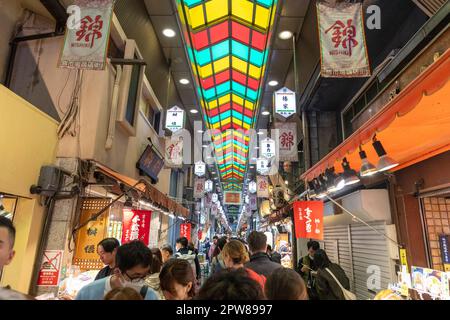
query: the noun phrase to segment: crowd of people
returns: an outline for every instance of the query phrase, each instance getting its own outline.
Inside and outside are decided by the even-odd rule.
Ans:
[[[94,281],[83,287],[76,295],[75,300],[262,300],[349,300],[350,282],[343,269],[338,265],[331,262],[326,253],[315,240],[307,243],[308,254],[299,260],[297,270],[283,267],[280,262],[280,254],[267,245],[267,238],[263,232],[252,231],[246,241],[238,238],[214,237],[213,242],[203,247],[210,266],[210,273],[202,279],[202,272],[198,257],[199,251],[184,237],[177,239],[175,252],[170,245],[165,245],[160,248],[150,248],[140,241],[132,241],[121,245],[115,238],[104,239],[97,245],[97,252],[105,267],[99,271]],[[15,228],[10,220],[0,217],[0,270],[11,262],[14,257]],[[25,298],[9,288],[0,288],[0,300]]]

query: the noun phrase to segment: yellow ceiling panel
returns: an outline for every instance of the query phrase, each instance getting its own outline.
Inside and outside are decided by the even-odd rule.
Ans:
[[[244,103],[244,99],[243,99],[240,97],[234,94],[232,96],[233,103],[234,102],[242,106]]]
[[[248,63],[240,59],[233,56],[232,59],[232,67],[237,70],[244,74],[248,73],[247,72],[247,67]]]
[[[218,106],[217,101],[218,100],[212,100],[212,101],[208,103],[208,107],[210,110],[216,108]]]
[[[189,9],[188,7],[184,7],[187,9],[189,22],[193,30],[201,26],[205,25],[205,21],[204,16],[203,7],[204,6],[200,5]]]
[[[219,98],[219,105],[222,105],[227,103],[230,102],[230,94],[228,94]]]
[[[232,0],[232,15],[233,15],[244,20],[249,23],[252,24],[253,20],[253,8],[254,4],[251,2],[247,0]]]
[[[254,103],[250,102],[252,101],[246,100],[245,103],[245,108],[246,108],[250,110],[254,110]]]
[[[214,69],[215,73],[218,73],[225,70],[230,68],[230,60],[228,56],[214,62]]]
[[[211,0],[213,1],[206,2],[205,7],[206,5],[206,11],[208,23],[212,23],[211,22],[222,18],[228,16],[228,1],[218,0]]]
[[[207,78],[211,76],[213,74],[212,65],[210,64],[204,66],[199,68],[199,72],[201,77],[203,78]]]
[[[260,79],[261,75],[261,68],[255,66],[251,64],[250,63],[249,71],[249,75],[254,78],[256,79]]]
[[[269,9],[265,8],[261,6],[257,5],[256,7],[255,22],[256,25],[264,29],[265,30],[267,29],[269,25],[270,13]]]

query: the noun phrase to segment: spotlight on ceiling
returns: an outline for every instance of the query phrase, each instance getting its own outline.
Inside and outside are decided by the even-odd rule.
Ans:
[[[264,133],[263,131],[260,131],[256,134],[261,135],[265,134]]]
[[[371,176],[377,173],[377,170],[373,164],[372,164],[368,161],[366,152],[362,150],[361,146],[360,148],[360,152],[359,153],[362,163],[360,171],[360,175],[363,177]]]
[[[267,84],[272,87],[278,86],[279,82],[278,84],[278,81],[274,80],[271,81]]]
[[[165,29],[162,31],[163,35],[169,38],[171,38],[175,37],[176,34],[174,30],[169,28]]]
[[[201,134],[205,132],[202,130],[199,130],[196,132]]]
[[[386,152],[382,145],[380,141],[378,141],[374,136],[374,140],[373,144],[372,144],[376,152],[380,159],[377,165],[377,171],[380,172],[386,171],[395,167],[399,165],[399,163],[387,156]]]
[[[345,185],[352,185],[357,183],[360,182],[360,178],[357,175],[356,171],[352,169],[351,168],[349,163],[345,157],[342,162],[342,167],[344,171],[343,173],[343,177],[345,181]]]
[[[197,114],[198,112],[199,111],[195,109],[191,109],[190,112],[193,114]]]
[[[262,114],[263,116],[267,116],[271,114],[270,112],[266,110],[267,111],[263,111]]]
[[[345,186],[345,182],[344,178],[340,175],[335,174],[335,168],[333,167],[328,169],[325,172],[325,177],[327,181],[327,190],[330,194],[331,193],[342,190]]]
[[[183,78],[182,80],[181,78],[179,82],[184,85],[186,85],[190,83],[191,82],[187,79]]]
[[[285,31],[280,32],[278,36],[279,36],[279,38],[283,40],[287,40],[292,38],[293,34],[292,32],[288,30],[283,30]]]

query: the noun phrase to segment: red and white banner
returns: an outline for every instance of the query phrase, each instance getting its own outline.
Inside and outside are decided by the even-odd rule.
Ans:
[[[165,138],[165,166],[168,168],[181,168],[183,165],[183,139],[182,135],[173,135]]]
[[[59,63],[59,67],[92,70],[104,70],[106,66],[106,58],[110,35],[110,29],[113,11],[114,0],[76,0],[73,7],[77,8],[69,18],[66,30],[65,40]]]
[[[357,3],[353,4],[349,3],[339,3],[334,6],[323,2],[317,2],[317,8],[321,53],[321,77],[338,78],[367,77],[371,76],[368,53],[366,44],[362,3]]]
[[[296,238],[314,239],[319,240],[323,240],[323,219],[324,205],[322,201],[296,201],[293,206],[294,212],[294,218]]]
[[[185,223],[180,225],[180,237],[186,237],[188,240],[189,242],[191,239],[191,224],[187,223]]]
[[[268,177],[264,176],[257,176],[257,197],[260,198],[269,198],[269,192],[268,188],[269,186]]]
[[[122,244],[135,240],[139,240],[143,242],[148,246],[149,245],[151,217],[152,213],[151,211],[137,210],[133,210],[123,209],[123,221],[122,240]]]
[[[63,250],[45,250],[43,256],[42,263],[39,272],[38,280],[37,285],[40,286],[48,286],[46,287],[54,286],[58,286],[60,277],[61,266],[64,252]]]
[[[203,198],[205,193],[205,179],[203,178],[195,178],[194,183],[194,198]]]
[[[293,122],[282,123],[282,122],[275,123],[275,128],[279,130],[279,161],[289,161],[296,162],[298,161],[297,134],[297,123]]]

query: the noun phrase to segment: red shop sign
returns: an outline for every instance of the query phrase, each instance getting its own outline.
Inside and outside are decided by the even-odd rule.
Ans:
[[[123,223],[122,240],[122,244],[135,240],[139,240],[143,242],[148,246],[149,244],[149,238],[151,218],[152,211],[136,210],[129,210],[127,209],[123,211]]]
[[[186,237],[188,240],[189,242],[191,239],[191,224],[187,223],[185,223],[180,225],[180,237]]]
[[[294,203],[294,218],[296,238],[314,239],[319,240],[323,240],[323,217],[324,205],[322,201],[298,201]]]

